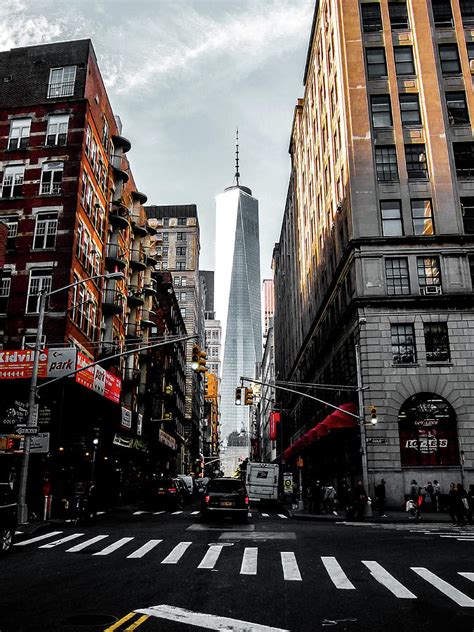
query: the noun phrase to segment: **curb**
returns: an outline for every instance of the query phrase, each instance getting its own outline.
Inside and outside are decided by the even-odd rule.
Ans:
[[[295,520],[331,523],[335,523],[348,522],[352,523],[357,522],[361,524],[381,524],[385,525],[390,524],[431,524],[452,526],[450,520],[431,520],[422,518],[417,521],[406,518],[391,518],[383,519],[376,517],[368,517],[364,520],[348,520],[344,514],[337,516],[298,514],[287,508],[286,512],[288,513],[289,517]]]

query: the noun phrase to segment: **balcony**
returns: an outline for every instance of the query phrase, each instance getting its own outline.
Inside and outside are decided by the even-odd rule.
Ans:
[[[75,81],[70,81],[68,82],[62,82],[50,83],[48,86],[48,92],[47,97],[48,99],[55,98],[60,98],[74,95],[74,89]]]
[[[122,149],[123,153],[130,151],[131,147],[131,143],[126,137],[119,135],[112,135],[111,139],[115,148],[117,149],[120,148]]]
[[[131,323],[128,323],[127,327],[126,340],[128,342],[133,342],[137,341],[138,342],[142,340],[143,336],[142,328],[140,322],[135,322]]]
[[[148,199],[146,194],[143,193],[138,191],[132,191],[132,198],[136,201],[143,205],[144,204],[146,203]]]
[[[141,270],[141,271],[145,270],[147,266],[146,261],[146,257],[143,251],[139,248],[135,248],[130,251],[130,266],[136,270]]]
[[[146,224],[144,224],[140,225],[139,223],[135,222],[132,219],[132,229],[135,235],[142,238],[147,236],[148,232]]]
[[[123,381],[133,385],[138,385],[140,381],[140,370],[135,368],[125,367],[123,371]]]
[[[119,201],[113,201],[109,211],[109,221],[114,228],[124,230],[130,227],[129,219],[129,209]]]
[[[111,163],[114,174],[114,179],[117,181],[122,181],[123,183],[127,183],[129,179],[129,163],[126,157],[122,155],[111,155]]]
[[[127,302],[130,307],[139,307],[144,305],[144,289],[136,285],[128,285],[128,291]]]
[[[106,248],[106,257],[105,261],[108,270],[113,271],[117,269],[123,270],[127,265],[125,249],[117,244],[111,243],[107,243]]]
[[[157,294],[156,283],[152,282],[143,286],[143,289],[145,296],[157,296]],[[150,257],[146,258],[149,259],[149,258]]]
[[[123,294],[116,289],[105,289],[102,294],[102,310],[105,315],[117,315],[123,313],[124,303],[124,298]]]

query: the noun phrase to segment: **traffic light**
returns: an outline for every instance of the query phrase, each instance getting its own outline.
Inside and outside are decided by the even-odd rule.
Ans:
[[[207,353],[205,351],[201,350],[199,354],[199,356],[197,372],[204,373],[206,373],[207,369],[206,366],[207,357]]]
[[[235,405],[240,406],[242,402],[242,388],[238,387],[235,391]]]
[[[254,402],[254,397],[252,388],[245,388],[245,405],[247,405],[252,406]]]
[[[166,412],[165,414],[164,412],[163,419],[166,420],[172,420],[173,418],[173,414],[170,412]]]
[[[191,366],[192,370],[197,371],[199,366],[199,360],[200,348],[198,344],[194,344],[192,348],[192,362]]]
[[[376,425],[378,421],[377,414],[377,410],[375,406],[374,405],[371,409],[371,418],[370,422],[372,425]]]
[[[10,435],[7,437],[6,444],[6,451],[18,451],[20,448],[21,437],[19,436],[14,435]]]
[[[168,395],[173,395],[174,390],[172,385],[166,385],[165,388],[165,394]]]

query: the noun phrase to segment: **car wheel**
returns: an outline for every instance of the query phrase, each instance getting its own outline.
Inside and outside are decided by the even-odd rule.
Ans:
[[[0,530],[0,553],[5,553],[12,547],[14,534],[14,529],[6,527],[1,529]]]

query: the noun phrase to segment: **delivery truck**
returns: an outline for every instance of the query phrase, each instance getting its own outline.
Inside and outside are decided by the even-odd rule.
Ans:
[[[279,464],[265,463],[249,462],[247,468],[247,490],[250,501],[278,501],[278,488],[279,468]]]

